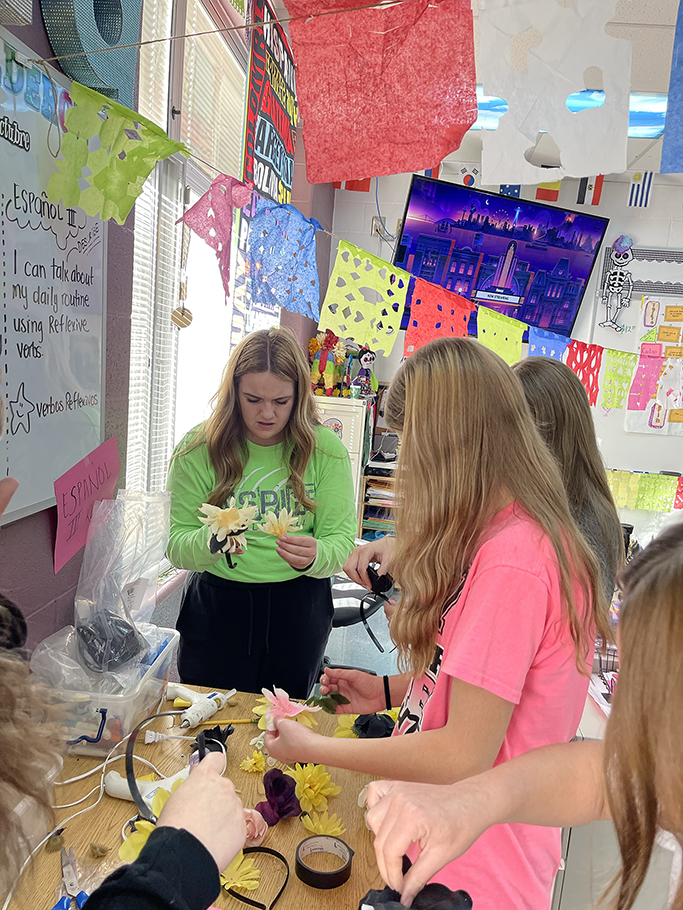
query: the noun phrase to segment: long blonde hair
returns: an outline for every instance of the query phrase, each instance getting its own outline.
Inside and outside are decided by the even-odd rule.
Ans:
[[[60,749],[62,744],[58,727],[52,723],[46,723],[46,698],[39,688],[29,685],[29,667],[27,662],[12,654],[0,650],[0,828],[3,832],[0,849],[0,870],[16,873],[21,862],[28,851],[19,817],[14,812],[14,807],[25,797],[32,798],[50,823],[54,817],[51,807],[52,785],[48,771],[60,761]],[[6,879],[8,884],[11,874]]]
[[[683,844],[683,709],[681,702],[683,690],[683,607],[680,600],[683,587],[683,522],[665,531],[638,555],[622,574],[620,586],[626,593],[620,612],[620,672],[605,738],[604,769],[608,801],[618,838],[623,865],[616,882],[616,910],[630,910],[646,876],[659,826],[665,827]],[[679,884],[671,910],[683,910],[683,884]]]
[[[605,468],[599,451],[588,397],[580,380],[568,366],[550,358],[532,357],[515,364],[513,370],[521,382],[525,397],[535,423],[541,436],[558,463],[572,515],[591,545],[598,546],[602,549],[612,577],[604,581],[611,597],[616,575],[623,563],[624,553],[623,537],[618,514],[607,482]],[[590,531],[595,524],[599,539],[592,541]]]
[[[220,386],[212,401],[213,411],[187,446],[178,454],[182,454],[206,442],[210,459],[216,475],[216,485],[207,501],[211,504],[222,507],[234,492],[242,477],[248,458],[248,451],[238,399],[239,380],[246,374],[270,372],[279,378],[293,382],[295,400],[286,430],[285,449],[289,459],[290,484],[297,499],[304,508],[313,511],[316,505],[306,494],[303,477],[316,445],[315,427],[319,422],[310,385],[310,374],[306,360],[292,332],[285,328],[272,328],[249,333],[233,350],[224,371]]]
[[[572,519],[557,466],[535,428],[518,380],[500,357],[469,339],[436,339],[403,363],[389,389],[385,411],[386,424],[403,434],[396,483],[396,544],[391,568],[404,593],[390,628],[403,666],[419,674],[431,663],[441,612],[473,560],[483,532],[505,494],[510,496],[537,522],[550,539],[557,556],[565,610],[576,651],[577,665],[584,673],[595,630],[608,636],[607,608],[595,556],[585,542]],[[579,611],[572,592],[575,578],[583,591],[584,612]]]

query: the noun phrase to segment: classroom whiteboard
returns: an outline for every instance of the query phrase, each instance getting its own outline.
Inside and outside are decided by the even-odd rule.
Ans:
[[[45,73],[27,61],[35,55],[4,29],[0,29],[0,264],[2,268],[2,309],[0,313],[0,367],[4,373],[1,389],[7,412],[7,434],[0,442],[0,476],[13,476],[21,483],[2,521],[6,523],[55,504],[53,481],[100,444],[103,437],[103,375],[106,250],[106,227],[99,219],[86,216],[83,210],[50,203],[45,194],[50,175],[56,171],[55,159],[65,111],[70,106],[69,81],[52,69],[53,86]]]

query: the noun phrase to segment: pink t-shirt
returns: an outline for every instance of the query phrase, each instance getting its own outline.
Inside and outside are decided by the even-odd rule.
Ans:
[[[570,741],[576,733],[588,688],[588,677],[580,674],[576,666],[574,646],[563,612],[559,572],[554,547],[537,524],[515,503],[495,515],[482,537],[483,541],[456,595],[442,615],[434,661],[426,673],[409,686],[394,733],[398,735],[439,728],[447,724],[452,677],[487,690],[515,705],[505,737],[495,765],[542,745]],[[446,866],[434,879],[454,890],[462,887],[472,895],[475,910],[548,910],[552,883],[560,861],[560,829],[514,824],[493,826],[461,858]],[[583,598],[578,584],[574,592],[577,609],[582,610]],[[413,860],[420,851],[413,846],[408,854]]]

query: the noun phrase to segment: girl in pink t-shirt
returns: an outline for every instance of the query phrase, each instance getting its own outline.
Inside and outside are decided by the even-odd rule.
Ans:
[[[595,631],[607,636],[606,606],[595,558],[573,522],[558,469],[535,428],[517,379],[500,358],[470,339],[441,339],[425,346],[402,365],[390,389],[385,410],[386,423],[403,435],[396,485],[396,543],[391,569],[403,592],[390,627],[405,674],[389,678],[391,704],[402,704],[394,737],[378,741],[322,737],[292,721],[279,721],[277,732],[266,736],[266,748],[278,760],[319,762],[399,780],[448,783],[473,775],[535,746],[570,740],[576,731],[586,693]],[[465,857],[446,867],[435,879],[471,892],[476,910],[548,910],[552,881],[560,859],[559,831],[507,824],[490,830]],[[337,690],[348,697],[347,713],[368,713],[386,708],[383,680],[360,672],[327,669],[321,691]]]

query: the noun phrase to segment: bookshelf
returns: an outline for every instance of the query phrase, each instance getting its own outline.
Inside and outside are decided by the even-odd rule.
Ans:
[[[369,530],[378,530],[389,533],[394,531],[394,522],[391,516],[394,503],[395,463],[387,462],[371,462],[366,467],[362,482],[360,502],[358,536],[362,537],[363,532]]]

